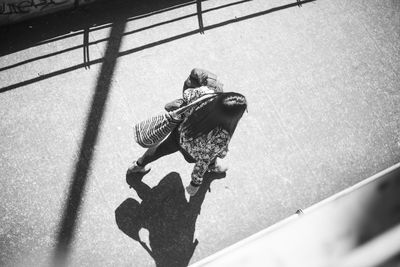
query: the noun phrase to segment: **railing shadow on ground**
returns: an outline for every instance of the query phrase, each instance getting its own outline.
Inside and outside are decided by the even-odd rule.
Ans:
[[[27,22],[13,26],[6,27],[3,34],[0,28],[0,34],[8,37],[0,47],[0,56],[5,55],[31,47],[58,40],[78,35],[83,35],[83,44],[79,45],[45,55],[29,59],[0,68],[0,72],[6,70],[32,62],[71,51],[77,49],[83,49],[83,63],[55,71],[30,79],[0,88],[0,93],[4,92],[24,86],[82,68],[88,68],[92,65],[102,63],[104,58],[90,60],[89,51],[89,46],[104,42],[109,41],[109,37],[91,42],[88,41],[88,32],[111,27],[107,24],[117,20],[123,18],[126,22],[164,12],[185,6],[195,4],[198,11],[184,16],[148,26],[128,32],[121,33],[125,36],[173,22],[195,16],[198,17],[199,28],[190,31],[157,41],[119,52],[118,57],[124,56],[163,44],[213,29],[264,15],[284,9],[302,5],[306,3],[314,2],[317,0],[306,0],[302,1],[296,0],[296,2],[269,9],[210,25],[203,25],[202,14],[230,6],[245,3],[253,0],[243,0],[204,10],[201,10],[201,2],[184,0],[166,1],[170,6],[151,4],[156,0],[151,0],[148,5],[140,1],[142,5],[132,6],[117,5],[119,8],[110,8],[105,15],[104,7],[99,5],[91,7],[90,12],[86,9],[74,11],[80,15],[67,17],[67,13],[58,14],[54,14],[48,17],[35,20],[31,22],[32,26],[27,26]],[[51,25],[53,20],[56,25],[55,28],[47,26],[50,30],[40,24]],[[29,27],[40,30],[30,32]],[[143,4],[146,8],[140,9]],[[72,31],[78,31],[71,34],[68,34]],[[39,22],[39,26],[34,24]],[[11,30],[16,31],[12,34]]]
[[[199,31],[201,33],[203,26],[202,14],[227,7],[253,1],[251,0],[241,0],[205,10],[202,10],[201,3],[211,0],[181,0],[157,1],[153,0],[143,1],[125,1],[127,0],[107,1],[102,1],[93,3],[87,6],[83,6],[76,10],[69,10],[26,21],[21,23],[8,25],[0,27],[0,31],[5,38],[0,45],[0,56],[6,55],[12,53],[28,48],[80,35],[85,37],[85,33],[97,31],[109,28],[111,23],[120,18],[124,18],[129,22],[192,5],[193,7],[193,12],[186,15],[151,25],[132,31],[124,33],[124,36],[192,17],[198,17]],[[84,44],[59,52],[58,54],[76,49],[83,48]],[[109,40],[105,38],[89,44],[91,45]]]
[[[145,17],[175,9],[195,3],[195,0],[169,0],[165,1],[149,0],[138,0],[134,1],[120,0],[106,1],[108,0],[100,0],[73,10],[66,10],[14,24],[6,25],[0,27],[0,32],[3,37],[0,46],[0,56],[6,55],[12,53],[28,48],[43,44],[68,38],[83,34],[85,29],[92,31],[109,28],[112,23],[122,18],[128,21]]]
[[[175,172],[171,172],[162,179],[157,186],[151,188],[142,181],[141,177],[127,176],[127,183],[137,192],[138,196],[142,199],[141,203],[132,198],[126,199],[115,211],[116,222],[120,230],[140,244],[151,256],[158,267],[167,266],[186,266],[188,265],[199,242],[197,239],[194,240],[196,221],[200,213],[202,204],[213,180],[224,178],[226,174],[207,174],[201,187],[196,195],[190,198],[189,203],[185,197],[185,190],[180,175]],[[148,242],[142,240],[139,232],[145,228],[148,232]]]

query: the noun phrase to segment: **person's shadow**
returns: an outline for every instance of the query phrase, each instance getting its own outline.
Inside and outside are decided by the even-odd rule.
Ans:
[[[131,197],[127,199],[115,210],[116,222],[120,230],[141,244],[155,260],[156,266],[160,267],[165,266],[188,266],[199,240],[194,240],[195,224],[207,192],[213,180],[225,177],[225,174],[206,174],[204,178],[203,183],[194,197],[190,197],[189,203],[185,197],[185,190],[180,175],[175,172],[171,172],[162,179],[157,186],[150,188],[148,185],[141,181],[143,176],[136,175],[126,176],[127,182],[138,194],[142,201],[141,203]],[[147,229],[149,244],[142,240],[138,233],[142,229]]]

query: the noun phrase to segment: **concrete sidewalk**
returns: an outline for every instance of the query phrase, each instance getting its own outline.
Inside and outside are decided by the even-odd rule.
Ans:
[[[208,0],[202,3],[202,16],[195,1],[151,1],[110,1],[89,5],[84,9],[51,15],[0,29],[2,40],[0,44],[0,158],[0,266],[36,266],[52,264],[55,254],[62,253],[70,266],[177,266],[198,261],[293,214],[298,208],[306,208],[400,161],[400,76],[400,5],[396,1],[384,0],[352,1],[348,0],[304,2],[301,7],[286,1],[261,1]],[[125,172],[131,161],[145,151],[133,142],[132,125],[136,121],[161,112],[164,104],[180,95],[183,82],[193,67],[209,69],[218,75],[228,91],[237,91],[247,96],[249,107],[232,140],[226,161],[231,167],[225,178],[213,180],[209,191],[205,190],[188,204],[181,189],[190,181],[191,166],[177,153],[152,164],[152,170],[143,180],[152,190],[142,184],[144,200],[126,184]],[[137,213],[152,210],[145,223],[150,236],[146,245],[137,241]],[[121,223],[125,233],[117,225],[115,210]],[[141,230],[142,240],[147,234]]]

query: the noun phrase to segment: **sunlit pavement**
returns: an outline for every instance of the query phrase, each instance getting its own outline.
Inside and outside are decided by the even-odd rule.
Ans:
[[[1,29],[0,56],[0,157],[0,266],[62,265],[79,266],[154,266],[177,266],[198,261],[291,215],[300,208],[304,209],[400,161],[400,42],[400,3],[389,0],[352,1],[348,0],[303,2],[300,6],[287,1],[262,1],[207,0],[199,7],[195,1],[176,1],[162,4],[152,1],[135,1],[136,5],[111,1],[86,7],[81,10],[54,15]],[[248,97],[249,109],[238,126],[225,162],[230,168],[225,177],[211,177],[197,196],[188,202],[183,189],[189,182],[192,167],[178,153],[153,162],[151,171],[143,177],[143,184],[125,175],[130,163],[145,150],[133,142],[132,127],[134,122],[162,112],[165,103],[180,96],[183,82],[193,67],[205,68],[217,74],[225,86],[225,91],[237,91]]]

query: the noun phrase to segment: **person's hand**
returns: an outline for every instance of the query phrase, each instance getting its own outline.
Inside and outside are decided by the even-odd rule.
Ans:
[[[197,186],[197,187],[190,184],[186,187],[186,189],[187,193],[191,196],[194,196],[197,192],[199,188],[199,186]]]
[[[178,121],[182,121],[184,119],[183,114],[179,114],[175,111],[170,111],[169,114],[173,120]]]
[[[173,111],[181,107],[185,104],[185,101],[183,99],[179,98],[177,99],[176,99],[168,103],[164,106],[164,109],[169,112],[172,111]]]

